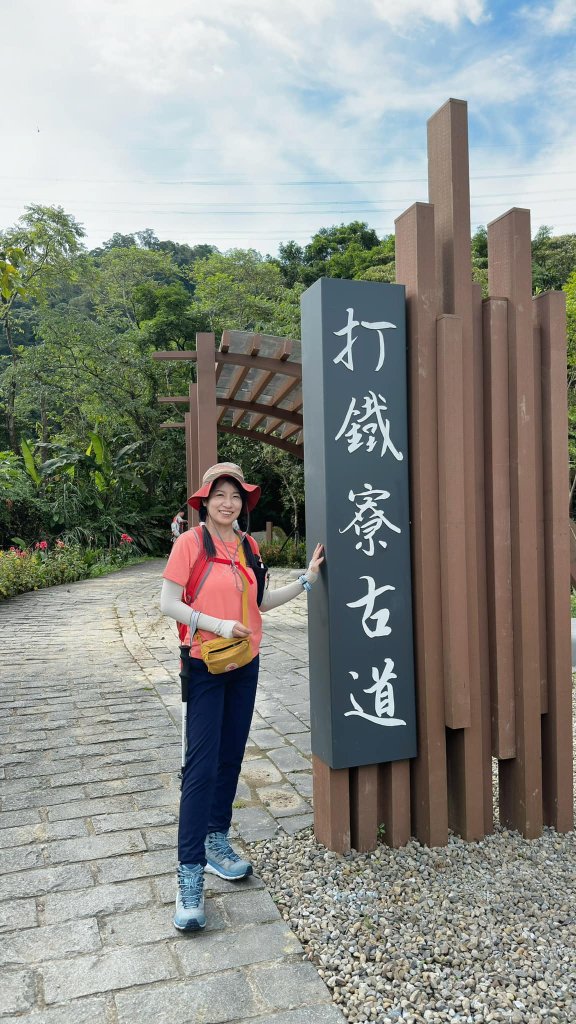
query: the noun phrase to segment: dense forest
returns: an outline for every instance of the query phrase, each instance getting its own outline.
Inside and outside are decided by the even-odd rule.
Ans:
[[[0,233],[0,549],[18,536],[28,543],[42,539],[101,546],[115,543],[127,530],[142,551],[166,551],[171,517],[185,499],[184,433],[158,429],[167,412],[156,400],[160,394],[186,392],[191,365],[153,362],[150,354],[157,349],[194,349],[196,331],[242,329],[298,338],[300,293],[320,276],[386,281],[395,280],[394,235],[381,238],[363,222],[321,229],[305,247],[288,240],[274,257],[239,248],[222,253],[214,246],[160,241],[149,228],[129,235],[116,234],[100,247],[87,252],[81,226],[60,208],[31,205],[13,228]],[[279,450],[226,436],[220,439],[219,457],[241,462],[249,478],[265,483],[266,496],[252,525],[256,530],[270,517],[290,532],[303,526],[302,464]],[[543,226],[533,239],[533,290],[565,289],[569,319],[568,383],[570,411],[571,481],[576,471],[576,235],[555,236]],[[482,227],[471,238],[473,273],[487,290],[487,234]]]

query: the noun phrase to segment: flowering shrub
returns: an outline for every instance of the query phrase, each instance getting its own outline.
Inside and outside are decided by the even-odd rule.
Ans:
[[[0,550],[0,601],[24,592],[106,574],[131,562],[142,560],[131,538],[114,549],[83,549],[78,546],[65,544],[60,540],[56,540],[54,548],[50,550],[46,541],[38,541],[29,549],[23,550],[13,546],[7,550]]]

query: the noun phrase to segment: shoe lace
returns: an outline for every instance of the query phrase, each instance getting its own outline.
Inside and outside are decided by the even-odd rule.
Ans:
[[[192,909],[198,907],[202,898],[203,888],[203,872],[201,869],[193,872],[181,865],[178,868],[178,882],[181,900],[183,907],[187,909]]]
[[[216,856],[228,859],[235,863],[241,860],[241,859],[232,848],[225,833],[211,833],[208,844],[210,849]]]

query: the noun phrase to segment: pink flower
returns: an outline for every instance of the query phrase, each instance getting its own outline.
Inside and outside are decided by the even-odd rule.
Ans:
[[[48,543],[45,541],[35,542],[35,549],[37,550],[46,551],[48,547]]]
[[[133,538],[126,533],[123,533],[120,538],[120,543],[124,543],[129,544],[133,543]]]
[[[65,544],[62,540],[58,539],[56,542],[55,546],[60,549],[66,548],[65,547],[66,545]]]

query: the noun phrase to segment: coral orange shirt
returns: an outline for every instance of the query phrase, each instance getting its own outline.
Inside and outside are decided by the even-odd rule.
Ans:
[[[227,559],[228,565],[210,561],[205,568],[209,571],[192,602],[195,610],[222,619],[242,621],[242,592],[240,588],[240,579],[248,586],[248,625],[251,630],[250,640],[253,656],[258,654],[262,636],[262,618],[257,602],[257,587],[254,572],[247,566],[243,567],[249,578],[250,584],[241,568],[232,572],[231,559],[239,563],[238,540],[227,544],[213,536],[217,558]],[[198,537],[195,530],[191,529],[180,536],[173,546],[162,577],[185,588],[200,552]],[[190,635],[187,629],[183,646],[191,646],[190,657],[201,658],[200,648],[197,639],[190,644]],[[214,639],[215,634],[202,630],[202,637],[206,640]]]

